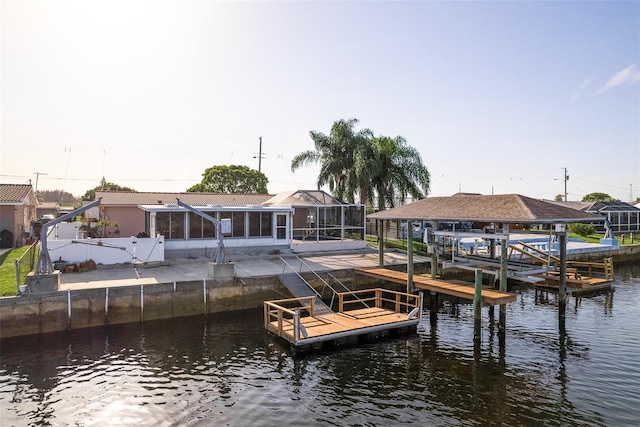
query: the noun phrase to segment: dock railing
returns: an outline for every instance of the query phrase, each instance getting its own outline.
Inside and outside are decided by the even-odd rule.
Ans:
[[[296,343],[301,339],[308,337],[307,331],[300,319],[304,317],[314,316],[314,308],[315,296],[292,298],[264,302],[264,323],[267,330],[282,337],[291,332]],[[420,318],[421,296],[377,288],[363,290],[338,293],[338,305],[340,313],[345,313],[351,310],[356,310],[352,306],[368,302],[370,306],[407,314],[407,320]]]
[[[296,339],[307,336],[304,326],[300,323],[301,313],[307,312],[307,316],[314,316],[314,308],[315,296],[308,296],[310,297],[293,298],[274,301],[264,301],[264,315],[265,327],[269,330],[281,336],[282,336],[285,330],[291,328]],[[302,306],[288,308],[284,306],[293,304],[299,304]],[[274,328],[272,322],[277,322]]]
[[[602,262],[585,262],[571,261],[567,262],[567,268],[575,269],[576,273],[588,278],[598,278],[605,279],[608,281],[614,281],[614,274],[613,259],[609,257]]]
[[[420,308],[420,296],[416,295],[378,288],[355,291],[343,292],[338,294],[338,309],[340,313],[345,312],[350,310],[352,305],[367,303],[378,308],[383,308],[392,310],[398,313],[410,313],[419,314],[413,311]]]
[[[294,272],[318,297],[322,299],[324,297],[325,289],[329,289],[331,293],[331,298],[329,303],[329,307],[333,307],[335,299],[339,292],[326,280],[322,277],[306,262],[298,256],[296,258],[300,264],[300,271],[298,271],[282,257],[281,258],[283,264],[283,275],[287,268]],[[323,284],[321,292],[319,292],[312,286],[309,283],[302,275],[302,268],[304,267],[318,279]],[[350,292],[347,286],[329,272],[325,273],[343,288]]]

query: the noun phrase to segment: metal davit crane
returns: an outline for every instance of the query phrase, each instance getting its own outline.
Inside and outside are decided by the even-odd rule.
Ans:
[[[35,271],[35,275],[45,275],[53,273],[53,268],[47,246],[47,240],[48,230],[52,227],[60,223],[76,217],[78,215],[100,204],[102,199],[100,198],[67,214],[61,216],[42,225],[40,235],[40,240],[41,250],[38,262]]]
[[[228,258],[228,254],[224,245],[224,238],[222,230],[222,222],[219,220],[177,199],[176,198],[178,206],[182,207],[191,212],[211,222],[215,225],[216,229],[216,235],[218,239],[218,249],[215,256],[214,262],[219,264],[223,264],[229,262]]]

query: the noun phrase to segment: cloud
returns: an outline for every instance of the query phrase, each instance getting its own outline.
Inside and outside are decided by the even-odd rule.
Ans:
[[[580,96],[584,90],[588,87],[592,79],[591,77],[585,77],[579,88],[575,89],[574,90],[572,95],[571,100],[575,100],[580,97]]]
[[[639,81],[640,81],[640,71],[638,71],[636,64],[634,64],[618,72],[611,77],[603,87],[598,90],[599,94],[609,91],[611,89],[624,84],[631,85]]]

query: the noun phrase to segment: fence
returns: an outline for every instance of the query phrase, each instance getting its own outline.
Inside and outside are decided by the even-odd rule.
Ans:
[[[28,273],[34,270],[34,269],[40,253],[40,247],[39,242],[34,242],[23,255],[19,258],[15,260],[16,278],[16,284],[19,295],[20,291],[19,289],[20,285],[26,284],[26,280]]]

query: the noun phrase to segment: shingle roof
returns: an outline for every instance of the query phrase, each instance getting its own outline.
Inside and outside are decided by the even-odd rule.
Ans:
[[[453,197],[436,197],[423,199],[406,205],[368,215],[368,218],[390,220],[420,220],[496,222],[505,223],[565,223],[595,221],[602,221],[603,217],[516,194],[508,194],[506,195],[457,195]]]
[[[590,206],[594,203],[592,202],[571,201],[567,201],[543,200],[546,202],[554,204],[560,206],[562,206],[578,210],[584,211]]]
[[[0,184],[0,204],[20,204],[28,197],[29,193],[32,189],[32,186],[29,184]]]
[[[102,198],[101,202],[101,206],[131,206],[161,204],[176,204],[176,198],[190,205],[200,206],[209,205],[236,206],[258,205],[273,197],[273,195],[255,194],[237,194],[203,193],[186,192],[180,193],[140,192],[116,191],[96,191],[96,198]]]

